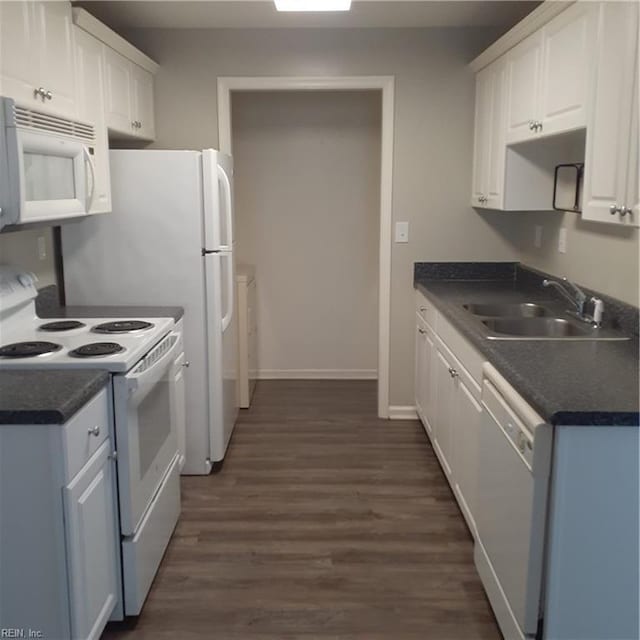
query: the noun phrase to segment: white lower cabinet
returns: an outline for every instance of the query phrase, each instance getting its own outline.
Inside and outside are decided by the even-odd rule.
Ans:
[[[115,494],[115,460],[110,417],[111,391],[105,387],[65,424],[2,425],[0,432],[0,502],[2,509],[0,524],[0,629],[30,629],[41,634],[36,637],[77,640],[99,639],[113,612],[122,607],[119,532]]]
[[[452,482],[452,467],[453,431],[454,427],[453,420],[453,381],[451,372],[453,368],[441,349],[436,349],[434,379],[436,392],[435,397],[435,416],[433,429],[434,435],[434,446],[450,483]]]
[[[479,435],[481,416],[481,406],[474,396],[470,384],[457,377],[454,398],[454,403],[452,424],[455,424],[453,447],[454,455],[453,466],[456,471],[454,492],[469,527],[475,537],[476,529],[475,516],[477,512],[477,488],[478,466]]]
[[[429,435],[432,436],[433,410],[434,406],[432,388],[434,356],[435,352],[433,333],[427,324],[417,315],[416,340],[415,347],[416,351],[415,364],[415,402],[417,412]]]
[[[114,543],[115,520],[113,488],[114,484],[111,440],[107,439],[85,467],[64,490],[64,500],[67,558],[69,573],[70,600],[72,617],[71,624],[73,638],[99,638],[118,600],[119,588],[116,547]]]
[[[424,426],[462,512],[472,534],[476,535],[475,514],[477,506],[477,487],[479,434],[481,414],[480,406],[482,357],[433,307],[421,293],[417,292],[415,375],[415,398],[416,410]]]

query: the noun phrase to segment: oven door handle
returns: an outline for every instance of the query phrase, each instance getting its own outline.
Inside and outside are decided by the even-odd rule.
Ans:
[[[133,372],[125,376],[129,393],[133,393],[142,386],[147,386],[149,389],[159,381],[160,381],[168,368],[183,348],[181,334],[175,333],[171,333],[168,337],[173,337],[175,340],[172,346],[155,362],[141,372],[135,373],[136,367]]]

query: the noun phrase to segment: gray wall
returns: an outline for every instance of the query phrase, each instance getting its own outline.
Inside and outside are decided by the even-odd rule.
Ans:
[[[377,368],[377,329],[381,105],[381,92],[242,92],[232,98],[237,260],[255,265],[258,279],[258,361],[262,376],[283,377],[316,375],[375,376]]]
[[[517,249],[519,258],[523,263],[560,276],[565,276],[583,285],[637,306],[639,302],[640,290],[639,277],[640,271],[639,229],[583,221],[578,214],[554,212],[550,213],[507,214],[494,213],[493,216],[519,215],[519,231],[510,238]],[[558,241],[560,230],[563,226],[567,231],[567,251],[564,255],[558,252]],[[535,225],[543,226],[543,239],[541,248],[534,248]]]
[[[462,29],[400,30],[264,30],[134,30],[124,34],[161,64],[156,86],[157,148],[198,148],[217,145],[216,76],[269,75],[395,75],[396,83],[393,211],[395,220],[410,221],[410,243],[392,246],[390,401],[391,405],[413,405],[413,343],[414,323],[412,275],[414,260],[480,259],[507,260],[517,257],[508,234],[516,225],[506,218],[498,227],[490,217],[475,214],[469,207],[473,121],[474,79],[466,64],[491,41],[495,31]]]
[[[20,231],[4,232],[0,234],[0,264],[9,264],[35,273],[38,278],[37,288],[39,288],[56,283],[53,250],[52,230],[47,228]],[[45,259],[40,259],[38,252],[38,237],[44,238],[46,255]]]
[[[192,148],[217,146],[216,76],[269,75],[394,75],[396,82],[393,219],[410,221],[410,243],[392,246],[390,401],[391,405],[413,405],[413,335],[414,331],[412,269],[415,260],[504,260],[519,259],[626,300],[637,301],[637,232],[622,236],[599,226],[579,224],[567,217],[569,253],[557,255],[557,230],[562,216],[476,213],[469,207],[473,132],[474,78],[466,64],[494,40],[495,31],[484,29],[460,29],[226,30],[139,30],[124,34],[162,65],[156,83],[157,148]],[[544,227],[545,247],[533,250],[533,225],[541,223]]]

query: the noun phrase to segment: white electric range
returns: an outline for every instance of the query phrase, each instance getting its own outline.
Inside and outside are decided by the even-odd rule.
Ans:
[[[118,500],[121,537],[124,615],[138,615],[179,517],[180,509],[179,473],[181,461],[176,430],[179,423],[184,422],[184,388],[184,378],[178,369],[184,365],[183,338],[173,318],[121,318],[40,319],[35,313],[36,279],[34,275],[0,264],[0,369],[105,369],[111,372],[111,389],[113,401],[113,433],[117,451]]]

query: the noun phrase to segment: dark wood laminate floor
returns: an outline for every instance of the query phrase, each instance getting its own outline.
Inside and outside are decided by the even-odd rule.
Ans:
[[[472,541],[420,423],[416,422],[389,422],[376,419],[376,383],[355,381],[271,381],[258,384],[251,410],[242,412],[222,471],[209,477],[183,477],[183,513],[136,628],[130,631],[108,630],[103,638],[259,640],[283,639],[444,640],[499,639],[500,635],[473,565]]]

